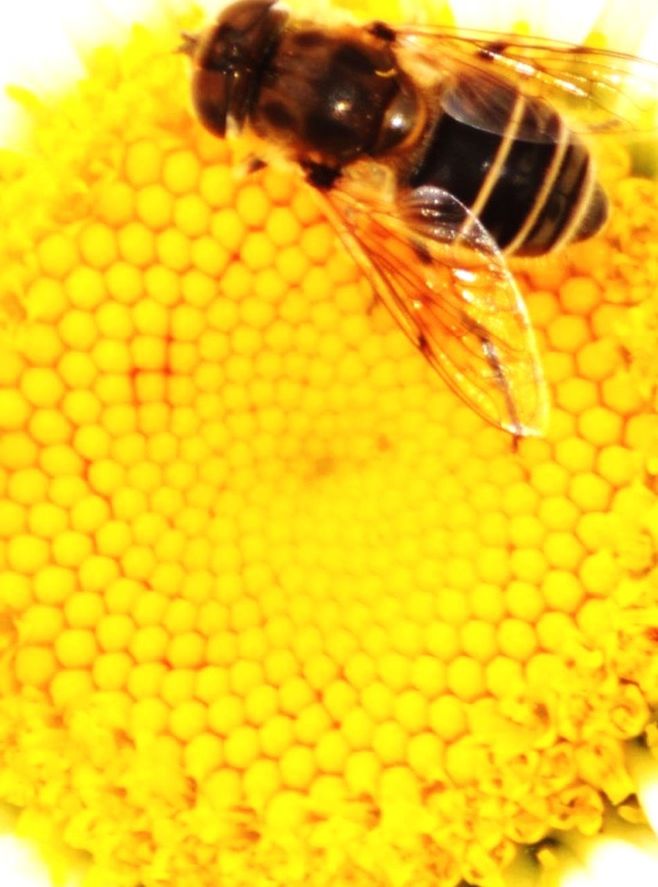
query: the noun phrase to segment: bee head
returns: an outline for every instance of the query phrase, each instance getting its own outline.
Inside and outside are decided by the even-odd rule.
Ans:
[[[195,109],[203,125],[214,134],[224,137],[228,121],[240,129],[244,122],[257,89],[260,72],[267,59],[269,51],[288,18],[288,13],[276,5],[276,0],[239,0],[224,9],[214,24],[197,38],[186,37],[183,49],[192,59],[194,66],[192,81],[192,98]]]

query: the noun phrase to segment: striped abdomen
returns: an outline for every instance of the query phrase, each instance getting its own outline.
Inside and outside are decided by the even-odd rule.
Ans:
[[[604,224],[607,214],[607,199],[595,178],[592,159],[586,147],[566,126],[560,115],[546,104],[524,96],[511,85],[501,81],[493,86],[475,75],[464,79],[439,96],[434,125],[421,161],[408,183],[412,188],[433,185],[443,188],[458,198],[479,218],[501,249],[518,255],[533,256],[541,255],[569,242],[590,237]]]

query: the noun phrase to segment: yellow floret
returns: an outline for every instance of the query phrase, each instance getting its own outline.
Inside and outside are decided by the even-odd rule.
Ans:
[[[104,599],[98,592],[83,591],[70,595],[66,601],[64,611],[68,625],[77,628],[95,628],[104,612]]]
[[[26,686],[42,686],[48,683],[57,670],[57,664],[53,653],[50,647],[33,647],[26,644],[18,651],[14,668],[17,681]]]
[[[178,739],[186,742],[200,735],[207,725],[207,707],[195,700],[188,700],[176,706],[171,712],[169,723],[171,734]]]
[[[119,613],[115,614],[109,614],[102,617],[97,626],[97,636],[100,647],[106,651],[119,651],[127,648],[129,642],[134,632],[134,624],[131,618],[124,614]]]
[[[0,390],[0,428],[4,432],[8,430],[14,430],[19,429],[24,426],[30,414],[30,406],[27,400],[18,390],[6,389]]]
[[[54,677],[50,686],[50,692],[54,704],[63,709],[77,704],[83,707],[92,689],[92,681],[89,672],[83,669],[66,669],[58,672]]]
[[[94,661],[97,650],[95,635],[91,631],[84,629],[65,629],[59,635],[54,644],[55,653],[59,661],[63,666],[72,668],[89,665]]]
[[[96,656],[93,667],[93,679],[99,690],[113,691],[122,690],[126,685],[133,666],[131,658],[124,653],[109,653]]]

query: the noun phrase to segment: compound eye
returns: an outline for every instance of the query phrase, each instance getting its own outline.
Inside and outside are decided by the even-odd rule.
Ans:
[[[228,108],[227,76],[219,71],[201,67],[194,71],[192,81],[192,99],[196,113],[204,127],[217,136],[224,137],[226,133],[226,127]]]

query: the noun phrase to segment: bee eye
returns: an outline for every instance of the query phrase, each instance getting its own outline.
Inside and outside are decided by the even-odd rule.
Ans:
[[[195,69],[192,80],[192,97],[196,111],[203,125],[213,133],[223,138],[229,123],[241,127],[249,112],[252,94],[270,47],[276,40],[287,19],[287,13],[277,8],[272,0],[241,0],[224,9],[216,23],[203,34],[194,50]]]

